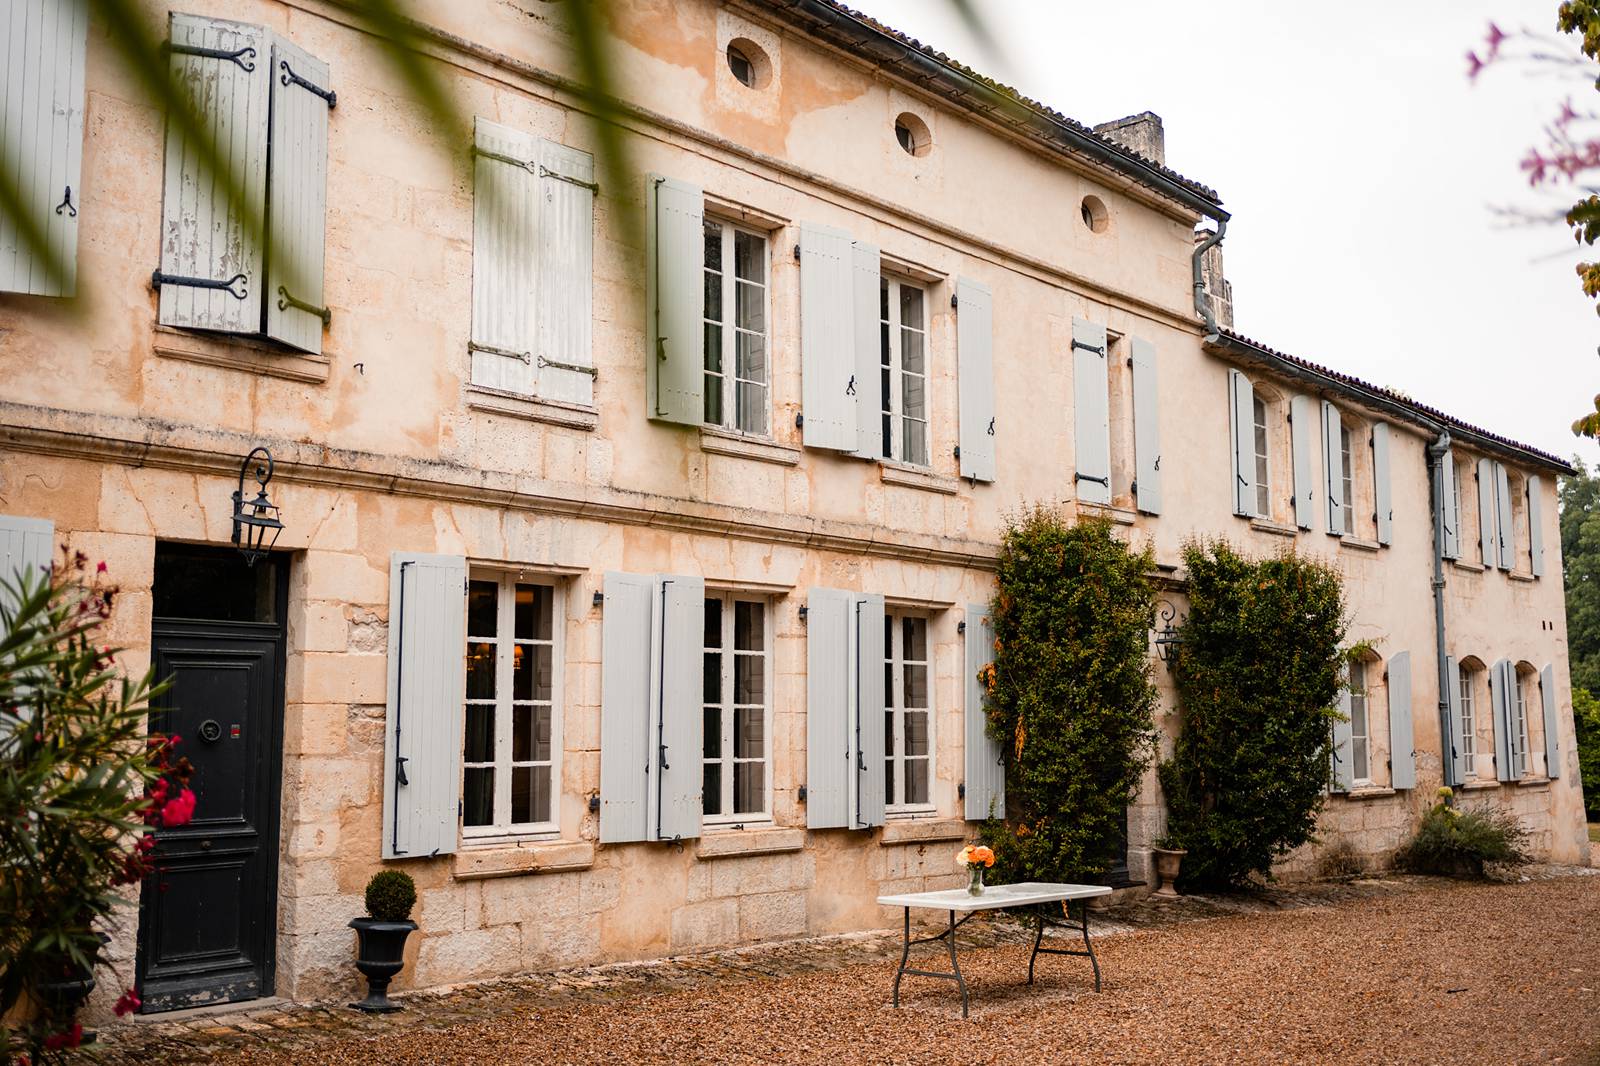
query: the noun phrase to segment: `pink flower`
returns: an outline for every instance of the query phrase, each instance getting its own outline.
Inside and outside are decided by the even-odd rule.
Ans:
[[[59,1050],[78,1047],[82,1042],[83,1029],[81,1023],[74,1023],[71,1029],[64,1032],[53,1034],[46,1039],[44,1046],[49,1050]]]
[[[128,989],[119,997],[114,1007],[114,1013],[119,1017],[132,1013],[140,1009],[142,1005],[142,1001],[136,992],[132,989]]]
[[[196,803],[195,794],[189,789],[184,787],[176,798],[166,801],[161,810],[161,822],[164,827],[173,828],[187,824],[192,819]]]
[[[1484,61],[1479,59],[1475,53],[1469,51],[1466,57],[1469,64],[1469,69],[1468,74],[1469,80],[1474,82],[1486,65]]]
[[[97,566],[97,573],[106,573],[108,569],[107,563],[104,561],[100,561]]]
[[[1489,60],[1496,58],[1501,44],[1508,36],[1491,20],[1486,40],[1489,47],[1488,56]]]

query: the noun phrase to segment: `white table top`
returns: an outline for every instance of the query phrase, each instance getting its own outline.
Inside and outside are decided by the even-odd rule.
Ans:
[[[981,895],[971,895],[965,887],[961,888],[877,897],[877,903],[886,906],[968,912],[1088,898],[1109,894],[1113,889],[1103,886],[1057,883],[1029,882],[987,886]]]

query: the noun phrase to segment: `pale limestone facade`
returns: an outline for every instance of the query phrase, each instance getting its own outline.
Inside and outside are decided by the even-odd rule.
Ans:
[[[761,439],[652,421],[646,406],[643,256],[620,217],[643,208],[643,180],[600,170],[594,207],[592,412],[474,390],[470,379],[475,186],[471,158],[437,145],[345,11],[318,0],[195,0],[180,10],[262,24],[329,63],[339,99],[329,125],[325,303],[333,313],[319,355],[158,325],[149,276],[161,242],[163,118],[129,86],[96,23],[89,33],[77,301],[0,294],[0,513],[52,519],[59,541],[106,563],[123,588],[111,627],[131,667],[148,662],[157,541],[227,545],[238,462],[258,443],[272,449],[289,562],[276,991],[301,1000],[353,990],[351,919],[382,852],[391,553],[432,551],[555,582],[563,649],[557,833],[404,862],[421,895],[402,986],[434,986],[524,971],[888,925],[877,894],[956,885],[955,848],[975,830],[962,819],[964,679],[962,607],[986,601],[1004,517],[1036,501],[1076,508],[1072,322],[1086,319],[1160,352],[1161,516],[1139,513],[1129,488],[1134,430],[1128,401],[1112,397],[1110,513],[1170,568],[1186,537],[1217,534],[1259,553],[1288,545],[1337,562],[1347,574],[1355,636],[1412,656],[1417,788],[1390,790],[1386,718],[1374,675],[1371,783],[1327,804],[1325,834],[1378,861],[1400,842],[1441,781],[1426,428],[1332,377],[1307,384],[1242,343],[1206,342],[1190,283],[1198,211],[1116,166],[1043,144],[952,105],[869,52],[842,50],[788,3],[616,3],[611,19],[634,165],[703,187],[708,211],[767,235],[772,433]],[[770,824],[710,830],[683,845],[601,843],[589,799],[599,788],[603,607],[593,601],[606,572],[689,574],[767,602],[772,639]],[[872,592],[928,620],[933,757],[928,810],[867,832],[806,829],[806,591],[817,586]],[[926,285],[930,460],[924,469],[803,447],[798,229],[802,223],[833,225],[881,248],[885,270]],[[1229,368],[1237,365],[1268,391],[1332,398],[1354,420],[1391,422],[1392,539],[1296,530],[1292,514],[1238,518],[1230,495]],[[1555,664],[1562,773],[1511,786],[1473,780],[1525,818],[1544,857],[1576,862],[1587,848],[1571,722],[1553,471],[1559,463],[1463,430],[1457,458],[1487,456],[1542,478],[1543,577],[1449,563],[1446,596],[1450,655]],[[563,78],[572,68],[558,4],[423,4],[433,60],[467,113],[596,154],[595,132]],[[959,477],[955,278],[977,278],[993,292],[996,478],[989,484]],[[1130,874],[1139,879],[1164,818],[1153,773],[1129,818]],[[765,54],[764,87],[741,85],[725,58],[731,40],[751,41]],[[932,140],[919,155],[902,150],[893,126],[904,111],[919,117]],[[1164,748],[1178,727],[1166,672],[1158,663]],[[1294,465],[1287,434],[1268,437],[1278,477]],[[132,970],[132,914],[112,950]],[[1105,208],[1098,232],[1077,206],[1089,195]],[[1358,501],[1376,492],[1370,466],[1354,480]],[[164,34],[167,6],[150,2],[148,23]],[[1311,848],[1284,871],[1315,870]]]

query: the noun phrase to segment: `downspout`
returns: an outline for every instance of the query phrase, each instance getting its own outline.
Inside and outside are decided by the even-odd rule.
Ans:
[[[1451,438],[1448,430],[1441,428],[1439,438],[1428,445],[1432,493],[1434,539],[1432,584],[1436,633],[1436,647],[1442,780],[1447,785],[1454,785],[1455,752],[1450,715],[1448,663],[1444,598],[1445,585],[1444,570],[1445,531],[1444,496],[1444,460],[1451,446]]]
[[[1217,230],[1194,248],[1192,255],[1192,272],[1195,309],[1202,319],[1206,328],[1205,343],[1217,343],[1220,339],[1220,332],[1210,300],[1206,294],[1203,264],[1203,257],[1210,249],[1220,243],[1226,234],[1228,216],[1220,213],[1212,216],[1217,223]]]

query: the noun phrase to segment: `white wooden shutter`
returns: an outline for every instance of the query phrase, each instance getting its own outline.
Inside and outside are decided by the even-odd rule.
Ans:
[[[1352,502],[1344,499],[1344,466],[1341,442],[1341,420],[1339,411],[1331,402],[1322,401],[1322,413],[1324,468],[1328,514],[1327,533],[1343,537],[1345,529],[1345,509]]]
[[[703,423],[704,208],[701,188],[656,174],[647,177],[647,200],[649,207],[647,265],[647,337],[651,340],[647,360],[648,414],[653,419],[697,426]]]
[[[263,294],[266,305],[266,335],[302,350],[320,354],[324,327],[329,323],[324,292],[324,262],[329,112],[334,103],[328,65],[289,42],[274,36],[272,40],[271,114],[267,220],[272,236]]]
[[[856,240],[852,245],[851,318],[856,436],[855,455],[875,460],[887,457],[882,422],[882,410],[885,405],[881,377],[881,258],[879,247]]]
[[[1446,559],[1458,559],[1460,554],[1460,531],[1457,527],[1459,509],[1453,452],[1447,449],[1442,455],[1441,482],[1437,492],[1435,521],[1443,531],[1443,553]]]
[[[1496,530],[1496,516],[1494,463],[1487,459],[1479,459],[1476,474],[1480,536],[1480,559],[1483,566],[1489,570],[1498,566],[1499,551]]]
[[[1302,530],[1314,529],[1318,493],[1316,468],[1313,458],[1313,448],[1318,418],[1316,402],[1311,396],[1297,395],[1291,399],[1291,428],[1294,492],[1294,508],[1296,524]]]
[[[263,325],[262,246],[245,219],[265,217],[268,143],[268,119],[272,77],[270,36],[263,28],[215,18],[171,14],[171,72],[223,157],[231,162],[233,186],[244,191],[244,204],[234,204],[228,181],[202,167],[199,156],[176,123],[168,120],[162,218],[158,317],[161,324],[237,333],[259,334]],[[195,47],[238,54],[237,60],[184,52]],[[196,280],[227,284],[226,290],[195,285]]]
[[[464,557],[396,552],[391,556],[385,758],[383,859],[415,858],[455,852],[458,834],[465,679],[467,561]]]
[[[978,481],[993,482],[996,474],[996,410],[993,359],[993,299],[988,287],[970,279],[960,278],[956,282],[958,340],[960,475]]]
[[[1402,651],[1391,657],[1388,664],[1387,689],[1389,708],[1391,787],[1398,790],[1416,788],[1411,658],[1409,651]]]
[[[610,572],[605,575],[603,594],[600,799],[600,840],[604,843],[650,840],[648,790],[652,777],[649,770],[652,754],[650,744],[656,640],[654,627],[657,581],[649,576]]]
[[[535,392],[544,399],[585,406],[594,404],[593,315],[593,252],[595,169],[591,154],[545,140],[538,144],[538,176],[535,183],[537,209],[535,322],[537,342],[534,348]]]
[[[1331,792],[1349,792],[1353,782],[1353,763],[1352,746],[1353,732],[1351,719],[1351,695],[1348,687],[1341,687],[1338,698],[1338,710],[1342,718],[1333,725],[1332,776]]]
[[[884,664],[885,656],[885,606],[882,594],[857,594],[854,600],[854,630],[856,693],[853,722],[856,760],[855,808],[852,823],[855,828],[869,828],[885,824],[886,786],[884,711],[886,705]]]
[[[970,821],[1005,818],[1005,770],[1001,744],[989,735],[986,707],[987,691],[978,674],[994,660],[994,630],[988,619],[989,608],[985,605],[970,605],[965,612],[965,703],[964,714],[965,794],[964,817]]]
[[[852,764],[853,649],[851,639],[852,594],[847,591],[814,587],[808,591],[806,620],[807,640],[806,703],[807,723],[806,823],[809,828],[840,828],[850,826]]]
[[[1542,577],[1545,572],[1545,566],[1543,544],[1543,524],[1542,511],[1543,503],[1542,480],[1538,475],[1530,475],[1526,482],[1531,572],[1536,577]]]
[[[1445,775],[1445,784],[1454,786],[1466,781],[1469,771],[1460,734],[1462,701],[1459,666],[1454,656],[1446,656],[1447,717],[1446,733],[1442,743],[1441,760]]]
[[[853,314],[853,251],[849,235],[842,230],[811,223],[800,224],[801,347],[803,420],[802,433],[804,445],[852,452],[857,449],[857,398],[872,382],[857,379],[856,345]]]
[[[82,201],[81,172],[84,112],[84,77],[88,4],[58,0],[9,0],[0,16],[0,132],[0,167],[21,195],[21,209],[45,239],[49,254],[42,257],[29,247],[10,212],[0,212],[0,290],[46,296],[75,295],[78,216]],[[47,265],[52,259],[62,268],[59,277],[52,277]]]
[[[1557,710],[1554,664],[1547,664],[1540,670],[1540,685],[1543,717],[1546,765],[1546,776],[1555,780],[1561,776],[1561,755],[1559,739],[1559,720]]]
[[[473,285],[473,304],[470,343],[472,384],[526,395],[534,392],[535,311],[537,295],[535,277],[539,244],[539,182],[530,169],[536,166],[537,138],[480,117],[475,122]]]
[[[1495,462],[1493,466],[1494,474],[1494,495],[1496,506],[1498,556],[1500,568],[1511,572],[1515,567],[1515,533],[1512,515],[1512,502],[1507,468],[1501,463]]]
[[[1137,509],[1148,514],[1159,515],[1162,510],[1161,448],[1158,375],[1158,354],[1155,344],[1135,336],[1131,343],[1131,360],[1136,473],[1135,492]]]
[[[13,590],[20,591],[25,580],[34,588],[42,578],[48,578],[53,564],[54,540],[54,523],[48,519],[0,515],[0,617],[14,614],[17,601]]]
[[[1075,494],[1081,502],[1107,504],[1111,502],[1109,424],[1109,381],[1106,349],[1107,335],[1105,325],[1074,318],[1072,326],[1073,370],[1075,411]]]
[[[1228,405],[1231,442],[1232,490],[1233,508],[1236,515],[1250,517],[1256,514],[1256,496],[1254,486],[1253,391],[1249,380],[1240,370],[1229,368],[1228,373]]]
[[[1497,780],[1510,781],[1516,778],[1510,750],[1511,718],[1513,711],[1515,667],[1509,660],[1501,659],[1491,667],[1489,679],[1490,683],[1494,741],[1494,755]]]
[[[1390,460],[1391,429],[1387,423],[1377,422],[1373,425],[1371,441],[1374,476],[1374,504],[1377,540],[1381,545],[1391,544],[1393,525],[1393,511]]]
[[[669,841],[700,836],[703,808],[703,703],[705,600],[704,582],[700,577],[676,575],[660,579],[661,670],[656,724],[655,839]]]

